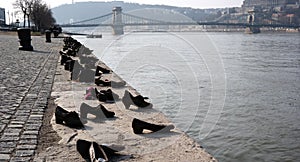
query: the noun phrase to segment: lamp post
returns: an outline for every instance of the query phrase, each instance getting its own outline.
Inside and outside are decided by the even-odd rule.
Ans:
[[[17,19],[15,23],[15,25],[18,29],[20,23],[19,19]]]
[[[10,14],[9,10],[7,11],[8,21],[8,25],[11,25]],[[5,14],[4,12],[4,16],[5,17]],[[3,23],[5,24],[6,22]],[[6,19],[4,18],[4,20]]]

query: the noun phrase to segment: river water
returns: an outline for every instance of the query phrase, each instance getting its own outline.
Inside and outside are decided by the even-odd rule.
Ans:
[[[109,33],[103,33],[103,39],[88,38],[76,36],[78,40],[94,51],[95,55],[102,60],[124,79],[142,94],[149,97],[155,108],[166,114],[178,127],[200,143],[203,147],[217,159],[222,162],[243,161],[300,161],[300,155],[300,33],[264,33],[252,35],[241,33],[202,33],[188,32],[178,33],[156,32],[137,32],[135,33],[127,33],[122,36],[113,36]]]

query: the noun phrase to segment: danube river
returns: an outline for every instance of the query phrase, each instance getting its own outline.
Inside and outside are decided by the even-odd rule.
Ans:
[[[78,40],[94,51],[95,55],[102,60],[119,75],[143,95],[149,97],[155,108],[167,115],[178,127],[200,143],[205,149],[221,162],[244,161],[299,161],[300,157],[300,45],[300,33],[263,33],[252,35],[241,33],[206,33],[186,32],[178,33],[156,32],[137,32],[135,33],[127,33],[122,36],[113,36],[109,33],[103,33],[103,39],[87,38],[80,36],[75,36]]]

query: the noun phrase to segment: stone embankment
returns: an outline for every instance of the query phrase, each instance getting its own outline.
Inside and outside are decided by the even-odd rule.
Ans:
[[[113,72],[102,62],[93,55],[90,50],[83,46],[76,54],[76,57],[71,56],[72,59],[79,63],[78,66],[88,68],[94,71],[97,65],[110,70],[110,73],[101,75],[101,79],[112,81],[112,85],[106,87],[102,84],[97,86],[94,82],[86,82],[87,78],[71,78],[71,72],[66,70],[65,66],[60,63],[60,57],[59,50],[63,48],[62,38],[52,39],[52,43],[45,43],[45,38],[41,37],[33,37],[32,43],[35,51],[30,52],[18,50],[17,36],[1,36],[0,42],[1,44],[1,78],[0,129],[1,133],[0,144],[0,161],[51,161],[55,162],[64,161],[85,161],[77,150],[76,145],[78,140],[83,140],[95,142],[99,144],[105,144],[117,146],[123,149],[110,161],[216,161],[213,157],[206,152],[200,145],[177,128],[165,131],[151,132],[144,132],[144,134],[134,134],[132,126],[132,120],[136,118],[158,125],[172,125],[168,119],[160,112],[152,108],[142,108],[132,105],[127,109],[121,101],[126,89],[135,96],[138,95],[134,88],[127,84],[124,86],[114,86],[114,83],[119,83],[123,80]],[[115,113],[115,118],[106,118],[105,115],[97,116],[97,113],[88,114],[84,119],[84,128],[79,129],[71,128],[63,124],[57,124],[55,118],[55,110],[58,105],[68,111],[76,111],[83,120],[81,107],[83,103],[95,108],[101,104],[108,110]],[[120,99],[114,98],[115,102],[104,102],[97,99],[91,100],[86,100],[86,91],[88,87],[97,88],[99,91],[111,89]],[[78,67],[74,66],[72,73],[73,77]],[[83,75],[80,77],[92,77],[89,75]],[[85,74],[90,72],[85,70]],[[80,80],[86,80],[82,83]]]

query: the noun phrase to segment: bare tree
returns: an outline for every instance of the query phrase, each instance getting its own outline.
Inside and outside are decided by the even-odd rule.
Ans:
[[[27,16],[28,26],[29,28],[30,26],[30,18],[29,18],[32,12],[32,8],[33,6],[34,0],[16,0],[14,4],[13,4],[15,8],[19,8],[22,13],[23,13],[24,17],[24,23],[23,27],[27,26],[26,25],[26,18]]]
[[[32,21],[33,21],[35,25],[37,30],[40,31],[42,30],[40,29],[48,29],[55,24],[55,19],[53,18],[51,9],[49,9],[48,5],[40,0],[34,0],[33,6],[32,8],[32,12],[30,17]]]

